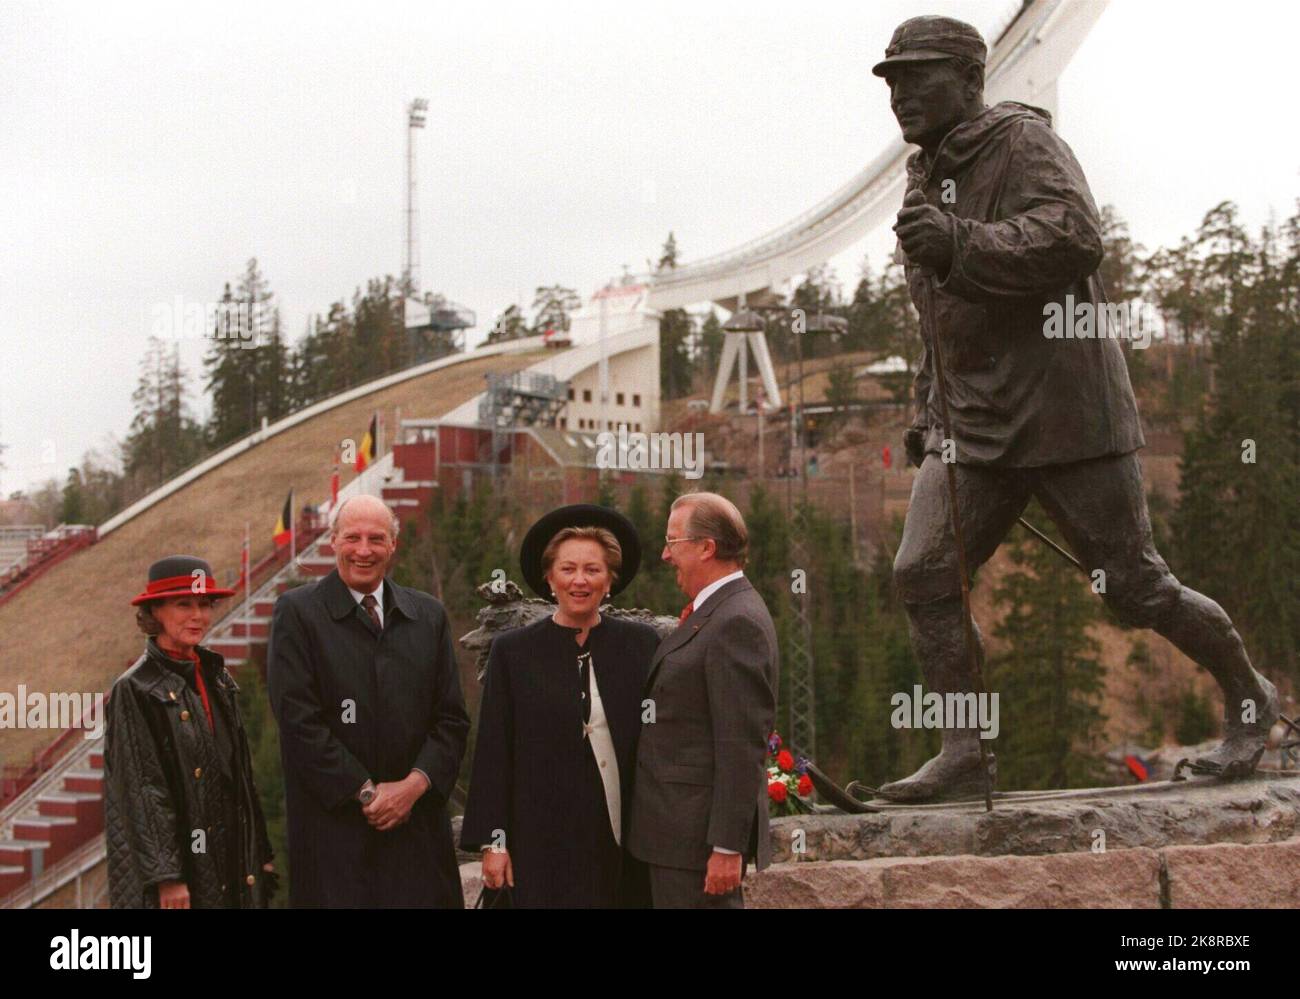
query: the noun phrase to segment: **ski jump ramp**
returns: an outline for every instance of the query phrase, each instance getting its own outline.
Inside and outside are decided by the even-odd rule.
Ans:
[[[906,160],[912,149],[896,135],[885,149],[848,182],[797,218],[732,250],[639,279],[650,286],[647,306],[660,311],[711,301],[732,310],[741,294],[756,300],[791,277],[808,271],[854,245],[878,226],[893,219],[902,203]],[[1012,13],[1009,21],[987,37],[993,42],[986,69],[986,100],[991,104],[1004,100],[1015,100],[1042,107],[1056,114],[1056,80],[1105,9],[1108,0],[1033,0]]]

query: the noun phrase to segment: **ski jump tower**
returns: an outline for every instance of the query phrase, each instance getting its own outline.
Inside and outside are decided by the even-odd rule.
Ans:
[[[766,340],[764,320],[759,314],[747,308],[742,293],[736,313],[723,325],[724,343],[710,404],[710,413],[722,412],[725,390],[734,370],[738,367],[739,407],[742,414],[748,410],[748,355],[752,352],[763,384],[766,408],[775,409],[781,406],[780,390]]]

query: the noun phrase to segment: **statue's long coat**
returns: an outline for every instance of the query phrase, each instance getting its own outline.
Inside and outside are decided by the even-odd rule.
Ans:
[[[929,202],[955,219],[952,266],[933,286],[933,328],[941,339],[953,426],[951,433],[944,431],[928,342],[916,380],[917,426],[927,429],[925,450],[942,453],[944,437],[954,438],[958,463],[1011,467],[1033,467],[1127,453],[1145,445],[1119,339],[1097,337],[1096,310],[1107,300],[1097,270],[1103,255],[1099,216],[1081,169],[1067,145],[1053,131],[1047,111],[1004,101],[950,131],[931,161],[922,149],[908,159],[908,190],[921,189]],[[1092,312],[1092,339],[1048,337],[1048,307],[1054,304],[1076,316],[1076,329]],[[930,307],[921,287],[922,269],[909,263],[906,270],[912,300],[923,313]]]

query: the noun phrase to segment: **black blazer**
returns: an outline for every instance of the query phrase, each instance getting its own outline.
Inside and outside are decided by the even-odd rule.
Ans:
[[[516,880],[515,899],[521,905],[552,905],[565,898],[571,874],[589,860],[575,852],[572,818],[573,780],[584,772],[581,703],[577,696],[575,629],[563,628],[548,617],[497,636],[490,649],[479,719],[468,802],[461,834],[461,848],[473,851],[494,843],[497,829],[504,834]],[[618,762],[625,834],[641,714],[642,690],[658,638],[649,625],[604,616],[588,635],[587,645]]]
[[[459,771],[469,728],[447,614],[432,595],[384,580],[384,628],[378,633],[335,570],[318,582],[285,593],[276,603],[268,651],[268,689],[279,727],[286,796],[292,905],[296,907],[463,907],[463,899],[446,805]],[[416,767],[429,776],[432,787],[418,799],[407,822],[383,833],[370,827],[354,797],[367,778],[379,783],[405,778]]]

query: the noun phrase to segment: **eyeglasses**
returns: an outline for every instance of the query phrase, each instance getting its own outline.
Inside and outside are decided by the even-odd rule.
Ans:
[[[678,543],[689,541],[705,540],[697,537],[686,537],[674,539],[665,537],[665,546],[669,546]]]

